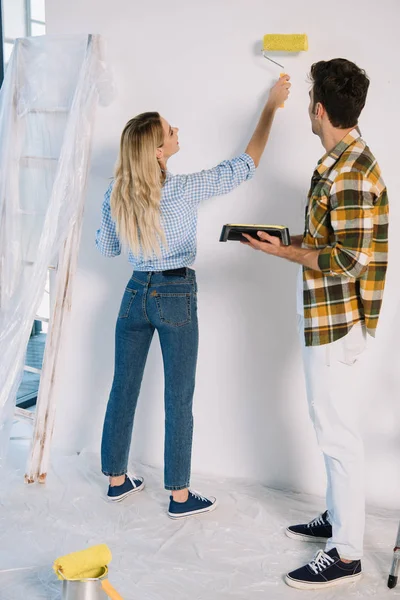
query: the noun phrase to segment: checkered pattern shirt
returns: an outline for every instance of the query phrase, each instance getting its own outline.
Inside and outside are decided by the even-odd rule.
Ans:
[[[253,160],[248,154],[244,153],[234,159],[224,161],[214,168],[189,175],[173,175],[168,172],[163,187],[160,205],[161,219],[161,224],[165,233],[167,245],[161,247],[161,254],[159,258],[154,255],[150,260],[143,257],[142,253],[135,257],[130,250],[128,256],[129,261],[137,271],[159,271],[178,268],[193,265],[196,256],[197,238],[197,218],[198,206],[201,201],[212,197],[229,193],[243,182],[251,178],[255,172],[255,165]],[[116,232],[116,227],[111,215],[110,200],[113,183],[111,183],[105,194],[102,209],[101,228],[97,231],[96,244],[101,253],[106,256],[118,256],[121,252],[121,244]]]
[[[374,337],[381,307],[387,267],[388,245],[388,197],[378,164],[356,127],[329,153],[320,160],[314,173],[308,198],[303,247],[321,250],[318,261],[321,272],[303,267],[303,289],[305,332],[305,342],[308,347],[330,343],[345,336],[356,322],[365,321],[367,332]]]

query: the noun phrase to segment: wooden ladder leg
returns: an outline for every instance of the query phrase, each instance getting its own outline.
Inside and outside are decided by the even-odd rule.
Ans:
[[[396,543],[393,556],[392,564],[388,580],[388,587],[392,589],[397,586],[400,561],[400,523],[397,535]]]
[[[64,246],[60,259],[57,277],[55,301],[49,326],[36,409],[36,415],[32,446],[25,476],[25,482],[30,483],[36,482],[45,483],[47,475],[50,457],[50,450],[55,420],[56,404],[57,367],[66,320],[71,306],[71,285],[77,262],[83,210],[83,205],[78,218],[70,232]]]

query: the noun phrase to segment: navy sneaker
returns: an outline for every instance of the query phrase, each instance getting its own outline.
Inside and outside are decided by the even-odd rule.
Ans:
[[[173,519],[178,519],[194,515],[212,511],[216,508],[217,504],[216,499],[212,496],[209,500],[193,491],[189,490],[189,495],[187,501],[182,503],[174,501],[172,496],[170,496],[170,503],[168,512],[168,516]]]
[[[318,517],[307,524],[296,525],[288,527],[286,530],[286,535],[291,538],[307,542],[325,542],[332,537],[332,526],[328,519],[328,511],[326,511]]]
[[[128,475],[125,475],[125,481],[122,485],[118,486],[109,486],[107,496],[108,500],[112,502],[118,502],[122,500],[131,494],[138,492],[144,489],[145,486],[143,478],[139,477],[132,477]]]
[[[350,563],[346,563],[341,560],[336,548],[334,548],[327,553],[319,549],[314,558],[309,564],[286,575],[285,582],[290,586],[299,589],[310,589],[308,590],[320,589],[335,586],[347,582],[353,582],[361,578],[361,560],[355,560]]]

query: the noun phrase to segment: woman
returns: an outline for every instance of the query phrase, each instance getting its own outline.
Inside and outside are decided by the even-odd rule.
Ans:
[[[129,248],[129,260],[133,267],[133,273],[124,293],[116,326],[115,371],[105,419],[102,442],[102,472],[110,478],[108,497],[111,501],[118,501],[144,488],[143,478],[126,475],[134,417],[147,355],[154,332],[158,331],[163,356],[165,379],[165,488],[171,492],[168,515],[175,519],[213,510],[216,506],[215,498],[207,499],[189,490],[190,481],[193,420],[192,411],[198,344],[197,291],[195,271],[190,268],[196,257],[197,210],[200,200],[227,193],[252,177],[264,150],[276,110],[289,97],[289,77],[284,76],[272,88],[258,124],[245,152],[237,158],[223,162],[212,169],[189,175],[173,175],[167,171],[167,160],[179,150],[178,129],[170,126],[158,113],[144,113],[128,122],[121,136],[120,152],[114,178],[105,195],[102,210],[102,223],[96,239],[97,248],[107,257],[121,254],[121,244]]]

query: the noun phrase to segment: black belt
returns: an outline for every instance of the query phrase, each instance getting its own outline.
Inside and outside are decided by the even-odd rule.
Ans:
[[[181,267],[183,268],[179,268],[161,271],[160,273],[164,276],[171,276],[186,277],[187,273],[187,268],[185,267]]]

